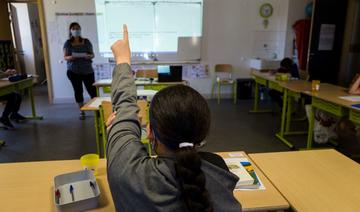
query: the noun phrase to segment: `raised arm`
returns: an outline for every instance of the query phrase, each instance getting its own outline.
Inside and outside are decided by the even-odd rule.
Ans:
[[[140,142],[141,132],[140,124],[137,115],[139,111],[137,104],[137,99],[136,86],[133,77],[130,65],[130,50],[127,29],[124,25],[124,40],[119,40],[113,44],[112,49],[116,62],[116,66],[113,72],[113,78],[111,90],[112,90],[112,101],[113,107],[116,112],[116,117],[109,131],[107,150],[108,162],[111,164],[113,160],[117,159],[118,160],[129,159],[130,155],[135,151],[139,151],[139,149],[143,147]],[[142,155],[146,155],[146,150],[140,154]],[[124,154],[117,154],[121,151]],[[131,143],[131,145],[127,144]]]

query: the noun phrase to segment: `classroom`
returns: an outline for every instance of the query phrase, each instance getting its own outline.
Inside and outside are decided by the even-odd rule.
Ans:
[[[0,128],[0,212],[35,211],[156,211],[223,212],[241,211],[358,212],[360,204],[360,154],[360,0],[15,0],[0,0]]]

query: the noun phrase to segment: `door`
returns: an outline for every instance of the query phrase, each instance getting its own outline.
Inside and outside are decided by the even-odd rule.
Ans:
[[[32,31],[34,27],[30,21],[29,8],[30,4],[26,3],[11,3],[11,15],[13,22],[12,21],[14,32],[16,51],[17,52],[21,68],[23,73],[34,75],[37,75],[36,68],[36,64],[35,60],[36,54],[34,50],[34,39]],[[30,15],[34,16],[33,14]]]
[[[20,27],[17,14],[17,8],[12,4],[10,4],[10,10],[11,22],[13,33],[14,43],[15,49],[15,53],[18,60],[19,62],[20,70],[22,73],[25,69],[24,52],[22,47],[21,38]]]
[[[309,52],[308,70],[310,76],[310,80],[322,80],[320,81],[334,84],[338,84],[338,74],[340,70],[340,66],[342,49],[344,34],[346,16],[348,0],[315,0],[314,14],[312,22],[312,31]]]

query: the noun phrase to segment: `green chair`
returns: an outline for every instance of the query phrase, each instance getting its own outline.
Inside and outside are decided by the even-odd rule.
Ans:
[[[102,137],[103,153],[105,159],[106,157],[106,151],[107,139],[106,122],[112,113],[112,106],[111,102],[107,101],[103,101],[100,106],[100,125]],[[138,103],[140,110],[139,114],[142,119],[142,125],[144,125],[148,120],[148,114],[147,116],[148,110],[148,102],[144,100],[139,100]],[[143,144],[147,145],[149,155],[151,155],[151,146],[149,140],[146,138],[142,138],[141,141]]]
[[[221,96],[221,87],[228,86],[232,86],[233,92],[233,100],[235,105],[237,102],[237,84],[236,80],[233,80],[232,77],[233,68],[232,65],[228,64],[217,64],[215,67],[215,78],[213,82],[212,89],[212,94],[211,92],[212,99],[214,96],[216,86],[217,88],[217,100],[218,104],[220,104]]]

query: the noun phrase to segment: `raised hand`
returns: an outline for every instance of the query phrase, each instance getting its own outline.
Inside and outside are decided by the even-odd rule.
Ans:
[[[128,30],[126,25],[123,25],[123,32],[124,36],[123,39],[117,40],[111,47],[111,48],[117,65],[118,64],[126,63],[130,65],[131,61],[131,55],[130,51],[128,34]]]

